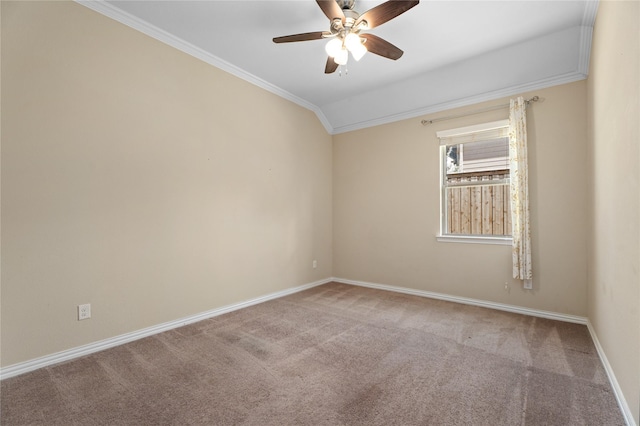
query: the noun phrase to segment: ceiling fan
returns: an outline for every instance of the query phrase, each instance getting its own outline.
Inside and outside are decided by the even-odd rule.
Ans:
[[[330,39],[325,48],[328,57],[325,68],[325,74],[334,73],[340,65],[346,65],[350,51],[355,60],[359,60],[367,51],[396,61],[403,55],[403,51],[385,40],[372,34],[361,32],[377,27],[407,11],[418,4],[420,0],[389,0],[361,14],[353,9],[356,0],[315,0],[323,12],[330,19],[330,30],[297,34],[272,38],[275,43],[283,43],[325,39]]]

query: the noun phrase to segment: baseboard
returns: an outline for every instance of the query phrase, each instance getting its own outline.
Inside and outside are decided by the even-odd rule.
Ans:
[[[628,426],[638,426],[634,419],[629,406],[623,394],[612,368],[600,343],[594,328],[589,319],[587,322],[587,326],[599,356],[602,362],[617,401],[627,425]]]
[[[200,313],[190,316],[110,338],[41,357],[9,366],[0,369],[0,380],[16,376],[41,368],[77,358],[140,339],[189,324],[275,299],[312,288],[332,281],[331,278],[325,279],[280,291],[245,301]]]
[[[0,380],[16,376],[41,368],[77,358],[173,329],[230,312],[302,291],[331,282],[335,282],[407,294],[510,312],[526,315],[586,325],[594,342],[598,354],[602,362],[622,413],[628,426],[637,426],[630,409],[593,327],[589,320],[583,317],[533,309],[427,291],[374,283],[337,278],[329,278],[291,288],[256,298],[204,312],[190,316],[85,345],[38,358],[6,367],[0,369]]]
[[[332,281],[341,283],[390,291],[441,300],[493,309],[526,315],[586,325],[588,320],[584,317],[547,311],[540,310],[505,304],[469,298],[462,297],[427,291],[374,283],[337,278],[334,277]]]
[[[334,277],[331,281],[341,283],[389,291],[436,299],[471,305],[532,316],[586,325],[588,329],[612,387],[616,399],[626,422],[627,426],[638,426],[635,422],[633,416],[603,349],[600,344],[594,329],[588,318],[584,317],[539,310],[504,304],[480,300],[448,295],[440,293],[426,291],[394,286],[339,278]]]

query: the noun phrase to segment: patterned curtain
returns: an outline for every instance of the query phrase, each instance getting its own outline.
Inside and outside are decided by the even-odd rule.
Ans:
[[[530,285],[532,278],[531,251],[530,220],[528,185],[528,166],[526,120],[526,103],[522,96],[510,101],[509,136],[510,176],[510,184],[513,244],[512,248],[513,270],[513,277],[522,280],[528,280]]]

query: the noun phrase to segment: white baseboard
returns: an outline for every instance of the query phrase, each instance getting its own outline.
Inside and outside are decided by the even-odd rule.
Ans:
[[[598,354],[602,362],[625,420],[628,426],[637,426],[629,407],[592,325],[587,318],[583,317],[521,307],[493,302],[395,286],[337,278],[328,278],[322,280],[291,288],[256,298],[215,309],[114,337],[9,366],[0,369],[0,380],[12,377],[45,367],[97,352],[206,319],[302,291],[331,282],[336,282],[424,297],[504,311],[526,315],[586,325],[594,342]]]
[[[629,406],[624,396],[610,364],[596,334],[595,330],[590,321],[587,321],[587,326],[595,346],[606,372],[610,383],[612,387],[617,401],[627,425],[628,426],[637,426],[632,414]]]
[[[527,315],[568,322],[582,324],[587,326],[597,351],[608,377],[616,399],[626,422],[627,426],[638,426],[635,422],[629,406],[618,383],[612,368],[598,339],[594,329],[588,318],[577,316],[545,311],[498,303],[474,299],[461,297],[426,291],[381,284],[350,280],[334,277],[331,281],[348,284],[401,293],[448,301]]]
[[[12,377],[45,367],[97,352],[169,330],[227,313],[312,288],[333,281],[328,278],[322,280],[287,289],[245,301],[200,313],[187,317],[153,326],[81,346],[73,348],[27,361],[5,367],[0,369],[0,380]]]
[[[476,299],[462,297],[427,291],[388,285],[337,278],[334,277],[332,281],[341,283],[383,290],[413,295],[435,299],[470,305],[482,307],[526,315],[586,325],[588,320],[584,317],[547,311],[540,310]]]

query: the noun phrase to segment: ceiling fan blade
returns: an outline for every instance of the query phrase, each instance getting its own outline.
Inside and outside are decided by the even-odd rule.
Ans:
[[[330,74],[334,72],[335,72],[339,65],[336,63],[332,57],[328,57],[327,62],[325,68],[325,74]]]
[[[341,8],[335,0],[316,0],[317,3],[322,10],[324,14],[328,17],[331,22],[335,19],[340,19],[344,23],[346,19],[344,13]]]
[[[399,59],[403,55],[403,51],[397,47],[383,39],[372,34],[360,34],[359,36],[367,41],[363,44],[369,52],[394,60]]]
[[[367,11],[360,16],[356,22],[355,27],[363,21],[367,22],[367,28],[370,29],[381,25],[405,12],[418,4],[419,0],[390,0]]]
[[[331,33],[324,31],[319,31],[317,32],[313,32],[297,34],[285,36],[277,37],[273,38],[273,43],[281,43],[294,42],[314,40],[322,39],[326,37],[331,35]]]

